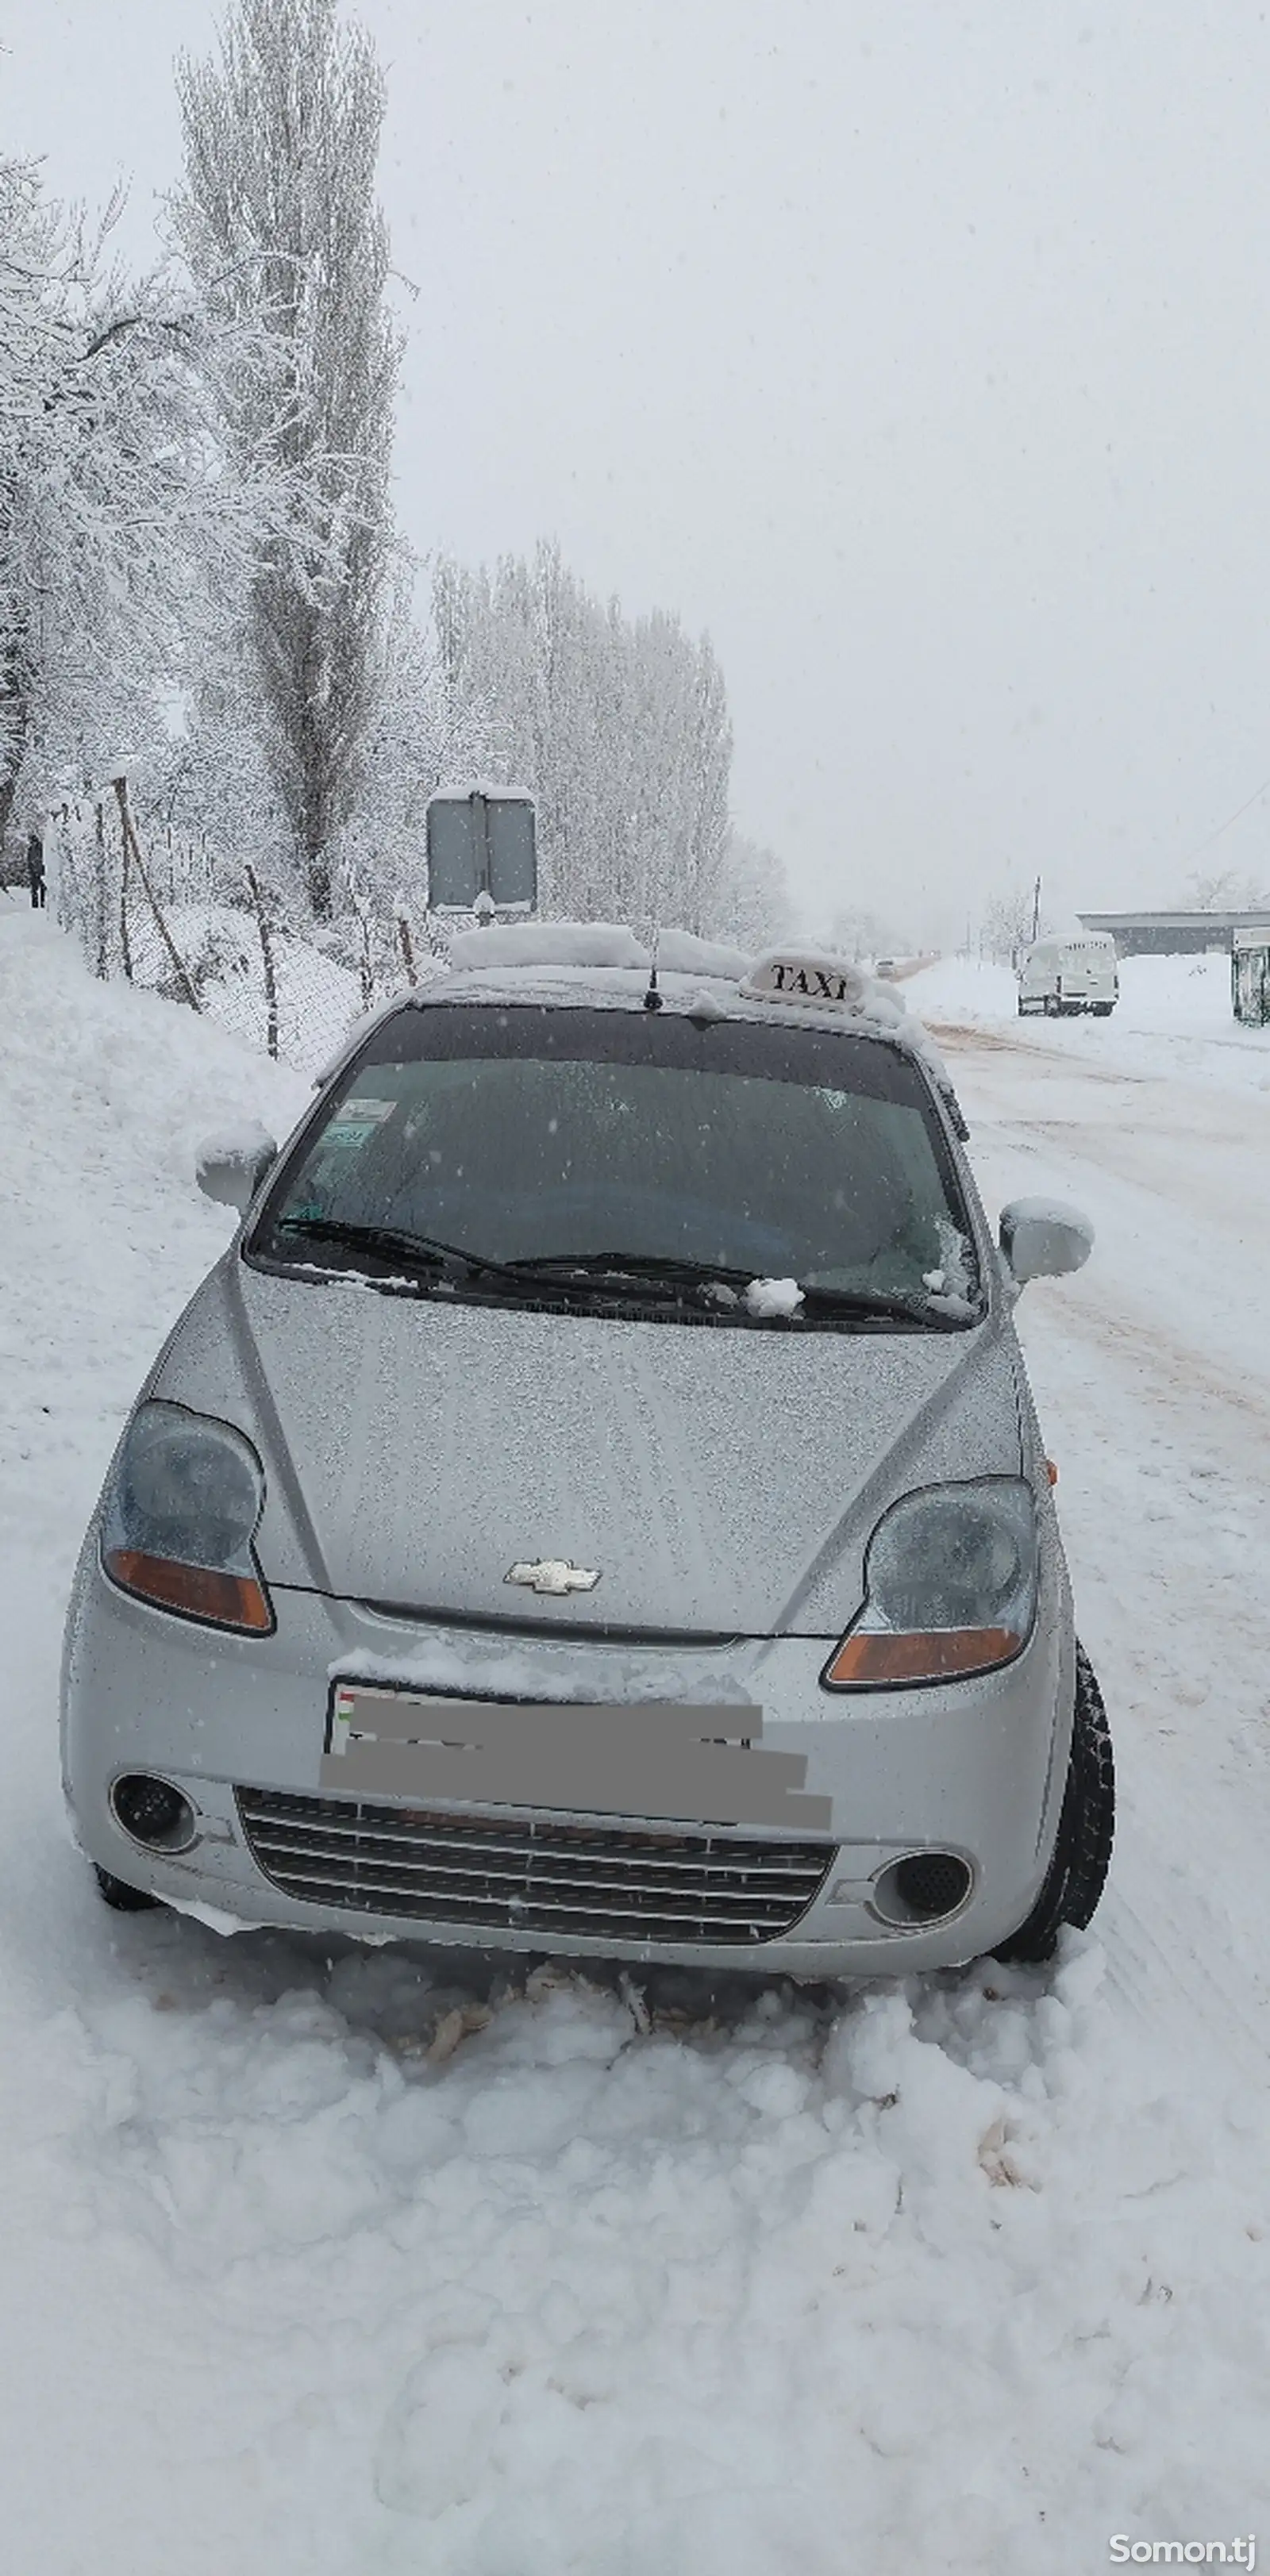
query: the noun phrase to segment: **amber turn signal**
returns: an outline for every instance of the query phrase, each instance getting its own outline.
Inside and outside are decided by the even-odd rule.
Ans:
[[[1014,1658],[1025,1641],[1007,1628],[989,1627],[928,1632],[855,1632],[844,1638],[820,1677],[827,1688],[908,1683],[960,1677],[990,1669]]]
[[[262,1586],[252,1578],[188,1565],[130,1549],[115,1549],[105,1552],[106,1571],[121,1588],[179,1614],[210,1624],[259,1634],[271,1632],[274,1623],[270,1604]]]

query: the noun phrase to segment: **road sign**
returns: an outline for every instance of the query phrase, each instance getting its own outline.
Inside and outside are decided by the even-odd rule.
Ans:
[[[427,812],[427,847],[430,905],[433,910],[470,912],[491,906],[500,913],[528,914],[537,908],[535,809],[529,797],[494,791],[441,791],[430,800]]]

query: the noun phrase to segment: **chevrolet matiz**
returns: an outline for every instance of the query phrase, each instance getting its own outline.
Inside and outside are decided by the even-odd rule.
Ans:
[[[1080,1267],[1093,1238],[1072,1210],[1025,1199],[987,1228],[948,1076],[895,993],[844,962],[787,948],[751,962],[663,932],[655,959],[624,931],[539,925],[476,931],[455,942],[451,970],[360,1026],[282,1153],[258,1130],[204,1149],[202,1186],[241,1209],[242,1224],[161,1351],[124,1431],[84,1544],[69,1610],[63,1680],[63,1774],[74,1830],[111,1905],[170,1904],[219,1924],[828,1979],[952,1966],[988,1952],[1035,1961],[1094,1912],[1111,1851],[1113,1763],[1097,1682],[1078,1644],[1048,1468],[1011,1315],[1023,1282]]]

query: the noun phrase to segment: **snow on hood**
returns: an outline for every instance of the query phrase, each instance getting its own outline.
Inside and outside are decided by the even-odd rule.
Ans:
[[[616,1628],[713,1635],[838,1634],[859,1606],[863,1549],[878,1513],[898,1493],[939,1477],[1018,1472],[1020,1451],[1012,1372],[998,1326],[962,1334],[767,1334],[744,1328],[635,1323],[384,1295],[350,1280],[308,1284],[251,1270],[230,1255],[206,1284],[173,1341],[153,1390],[239,1423],[264,1456],[270,1493],[258,1543],[266,1578],[454,1619],[498,1617],[577,1630]],[[601,1571],[595,1590],[548,1601],[505,1584],[512,1563],[554,1557]]]

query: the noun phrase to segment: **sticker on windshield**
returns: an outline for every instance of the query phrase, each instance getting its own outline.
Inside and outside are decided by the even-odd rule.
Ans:
[[[382,1123],[391,1116],[398,1105],[396,1101],[360,1097],[350,1099],[344,1103],[336,1118],[326,1130],[322,1139],[323,1145],[350,1147],[363,1145]]]

